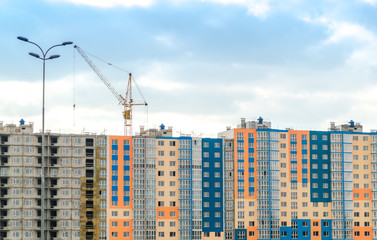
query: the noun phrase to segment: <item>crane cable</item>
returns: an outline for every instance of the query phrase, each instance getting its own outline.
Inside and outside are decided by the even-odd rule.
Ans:
[[[146,126],[148,130],[149,109],[149,107],[146,100],[139,87],[135,79],[132,74],[132,78],[131,78],[137,89],[145,104],[146,118]],[[81,49],[83,51],[88,55],[89,55],[94,58],[102,62],[119,70],[127,73],[129,74],[132,73],[118,66],[106,61],[103,59],[98,57],[93,54],[88,52]],[[75,104],[74,105],[75,107]]]
[[[76,122],[75,123],[76,119],[75,113],[76,107],[76,56],[75,52],[76,52],[74,48],[73,49],[73,85],[72,89],[73,99],[73,126],[75,126]]]
[[[124,69],[118,66],[106,61],[105,60],[98,57],[94,55],[93,54],[86,51],[85,52],[86,54],[92,56],[94,58],[95,58],[100,61],[108,65],[118,69],[118,70],[128,73],[128,74],[131,73],[131,72]],[[137,83],[136,82],[135,78],[134,78],[132,74],[132,79],[138,91],[144,102],[145,103],[147,103],[144,96],[141,91]]]

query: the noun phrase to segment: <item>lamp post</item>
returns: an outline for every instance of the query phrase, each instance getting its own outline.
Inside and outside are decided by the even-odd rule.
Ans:
[[[46,57],[47,53],[53,48],[61,46],[71,45],[74,42],[68,41],[64,42],[60,44],[58,44],[51,46],[45,53],[39,45],[33,42],[28,40],[29,39],[24,37],[20,36],[16,38],[22,41],[27,42],[36,46],[39,48],[42,54],[42,57],[35,53],[31,52],[28,54],[43,61],[43,86],[42,109],[42,153],[41,151],[42,157],[41,155],[42,160],[41,165],[42,165],[41,184],[41,239],[44,240],[45,238],[45,145],[46,147],[45,138],[45,133],[44,129],[45,125],[44,123],[45,117],[45,62],[46,60],[50,60],[61,57],[59,56],[61,55],[52,55],[47,58]]]

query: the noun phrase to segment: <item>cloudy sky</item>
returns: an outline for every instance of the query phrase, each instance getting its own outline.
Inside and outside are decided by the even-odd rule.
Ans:
[[[274,0],[0,0],[1,53],[0,58],[0,121],[7,123],[17,123],[22,118],[35,124],[35,132],[41,129],[42,62],[28,55],[28,51],[38,53],[36,46],[17,40],[16,36],[24,36],[37,43],[44,49],[64,41],[72,41],[86,51],[116,89],[121,93],[125,93],[128,74],[104,63],[99,58],[131,72],[149,105],[148,109],[141,107],[134,107],[134,132],[138,131],[139,126],[158,127],[161,123],[173,127],[175,135],[181,133],[214,137],[227,126],[235,126],[241,117],[254,120],[261,116],[267,121],[271,121],[274,128],[315,129],[326,130],[331,121],[341,124],[353,120],[364,125],[365,130],[377,129],[377,0],[324,1]],[[71,45],[53,49],[50,54],[58,54],[62,57],[46,62],[46,128],[56,132],[91,132],[123,135],[122,107]],[[134,87],[134,102],[142,102],[142,97]]]

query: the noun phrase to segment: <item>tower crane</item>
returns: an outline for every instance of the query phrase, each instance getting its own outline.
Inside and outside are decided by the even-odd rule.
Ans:
[[[117,99],[119,102],[124,108],[123,114],[124,122],[124,132],[125,136],[132,136],[132,110],[133,106],[142,105],[146,106],[148,105],[144,98],[144,103],[135,103],[133,102],[132,93],[132,75],[133,74],[129,73],[127,88],[125,97],[118,93],[115,89],[94,63],[90,60],[86,53],[79,47],[76,44],[74,47],[82,57],[97,75],[112,93]]]

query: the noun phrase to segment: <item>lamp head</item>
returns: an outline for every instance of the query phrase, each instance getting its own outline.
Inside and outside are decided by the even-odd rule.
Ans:
[[[52,55],[47,59],[52,59],[59,58],[61,56],[59,55]]]
[[[62,43],[63,46],[70,45],[74,43],[71,41],[66,41]]]
[[[26,42],[30,41],[26,38],[21,36],[19,36],[16,38],[22,41]]]
[[[41,57],[37,54],[32,52],[29,52],[29,56],[30,55],[36,58],[40,58]]]

